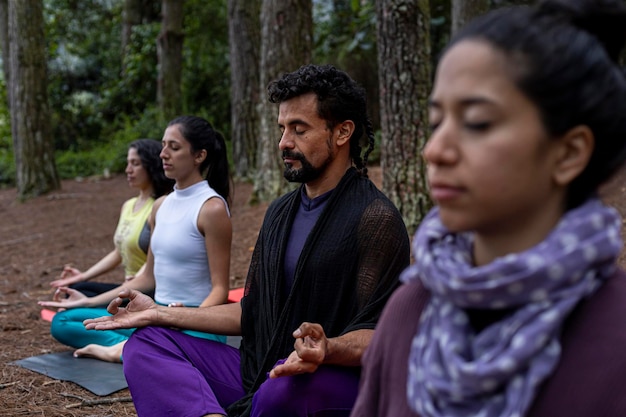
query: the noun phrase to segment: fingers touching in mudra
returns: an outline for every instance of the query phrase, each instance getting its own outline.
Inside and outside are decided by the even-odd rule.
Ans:
[[[107,308],[108,312],[113,316],[107,316],[85,320],[83,323],[87,329],[106,330],[125,328],[142,327],[150,323],[150,318],[152,314],[152,310],[155,310],[157,306],[153,300],[148,296],[136,290],[125,289],[120,292],[119,296],[111,301]],[[120,307],[125,300],[130,300],[125,307]]]
[[[87,298],[83,293],[74,289],[67,287],[60,287],[55,290],[52,300],[48,301],[39,301],[38,304],[45,307],[64,308],[68,308],[81,307],[84,303]]]
[[[328,344],[328,340],[321,325],[314,323],[303,322],[293,333],[295,339],[294,350],[283,363],[276,366],[270,371],[270,378],[274,378],[284,376],[288,376],[306,373],[313,373],[323,363],[327,353]]]

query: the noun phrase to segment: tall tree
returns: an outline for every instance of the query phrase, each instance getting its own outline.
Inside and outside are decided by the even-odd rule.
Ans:
[[[182,52],[184,36],[183,32],[184,0],[162,0],[162,22],[161,31],[157,40],[157,50],[159,65],[159,71],[157,87],[157,99],[161,115],[164,119],[168,120],[180,114],[182,110],[181,82],[182,78]]]
[[[51,135],[47,88],[47,67],[44,31],[43,8],[42,0],[8,1],[9,66],[10,80],[10,105],[14,155],[16,168],[18,198],[23,199],[39,195],[60,188],[60,184],[55,163],[53,141]]]
[[[2,58],[2,68],[6,87],[10,86],[10,71],[9,50],[8,6],[8,0],[0,0],[0,42]],[[10,97],[9,99],[9,105],[10,103]]]
[[[260,16],[261,0],[228,0],[229,38],[229,52],[231,80],[231,138],[233,149],[233,159],[235,175],[241,178],[250,177],[254,172],[256,161],[256,148],[259,135],[259,116],[257,108],[260,102],[259,56],[260,40]]]
[[[451,6],[451,31],[454,35],[458,30],[475,17],[480,15],[488,11],[490,7],[490,0],[452,0]]]
[[[122,23],[121,38],[122,66],[122,72],[126,73],[126,63],[131,47],[131,41],[134,28],[143,23],[157,21],[161,18],[160,13],[161,7],[160,0],[124,0],[121,19]]]
[[[141,22],[142,14],[142,0],[124,0],[122,15],[122,28],[121,49],[123,54],[124,54],[130,42],[133,27]]]
[[[266,100],[267,95],[266,88],[270,81],[279,77],[282,73],[295,70],[306,63],[310,62],[312,46],[312,0],[263,0],[261,14],[261,74],[260,135],[258,143],[257,162],[257,170],[255,178],[253,199],[268,200],[275,198],[283,192],[286,186],[281,174],[282,170],[282,165],[277,147],[277,137],[279,133],[276,126],[278,113],[277,107]]]
[[[381,165],[383,173],[383,189],[400,210],[410,233],[414,231],[431,206],[425,176],[425,166],[419,154],[427,139],[427,100],[431,86],[430,42],[429,37],[430,14],[428,0],[378,0],[377,5],[377,31],[382,140]]]

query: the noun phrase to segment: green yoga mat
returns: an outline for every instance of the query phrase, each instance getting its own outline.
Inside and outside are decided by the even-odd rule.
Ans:
[[[124,376],[122,364],[116,363],[112,363],[90,358],[74,358],[72,352],[66,352],[54,353],[31,357],[11,362],[14,364],[45,375],[51,378],[75,383],[99,396],[106,396],[123,389],[127,388],[127,383]]]

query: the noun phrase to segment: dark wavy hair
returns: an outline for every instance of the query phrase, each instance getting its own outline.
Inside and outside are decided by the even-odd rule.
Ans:
[[[533,7],[521,6],[495,10],[471,22],[454,37],[450,45],[469,39],[482,40],[488,42],[505,55],[512,78],[520,90],[538,107],[546,130],[554,137],[558,137],[577,125],[587,125],[595,135],[595,146],[587,167],[568,187],[567,208],[576,207],[596,192],[598,187],[615,173],[626,160],[626,79],[617,61],[626,40],[626,12],[622,0],[546,0]]]
[[[344,72],[331,65],[318,65],[308,64],[293,72],[284,74],[280,78],[269,83],[268,88],[269,102],[278,103],[312,92],[316,94],[318,102],[317,110],[320,117],[326,121],[330,130],[343,121],[350,120],[355,123],[355,130],[350,141],[350,155],[357,169],[363,176],[367,177],[367,160],[369,155],[374,148],[374,134],[371,122],[367,114],[365,90],[360,86]],[[360,141],[364,133],[367,137],[368,147],[362,158]]]
[[[153,189],[153,193],[152,197],[156,199],[172,191],[175,181],[166,177],[163,168],[162,161],[160,157],[162,146],[159,141],[152,139],[139,139],[129,143],[129,149],[133,148],[136,150],[141,162],[142,167],[146,170],[150,179]]]
[[[211,187],[230,204],[230,186],[231,180],[224,137],[212,127],[208,121],[200,117],[187,115],[183,115],[175,118],[168,123],[168,127],[175,125],[179,125],[181,135],[190,143],[192,152],[196,152],[204,149],[208,154],[199,169]]]

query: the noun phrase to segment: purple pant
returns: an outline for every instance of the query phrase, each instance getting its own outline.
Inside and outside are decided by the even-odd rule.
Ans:
[[[225,408],[245,395],[240,374],[240,355],[238,350],[228,345],[187,335],[178,331],[159,327],[148,327],[136,330],[124,347],[124,371],[138,416],[158,416],[197,417],[209,414],[226,414]],[[357,396],[359,380],[357,369],[322,365],[315,373],[266,380],[254,395],[251,416],[256,417],[306,416],[315,417],[335,417],[348,416]]]

